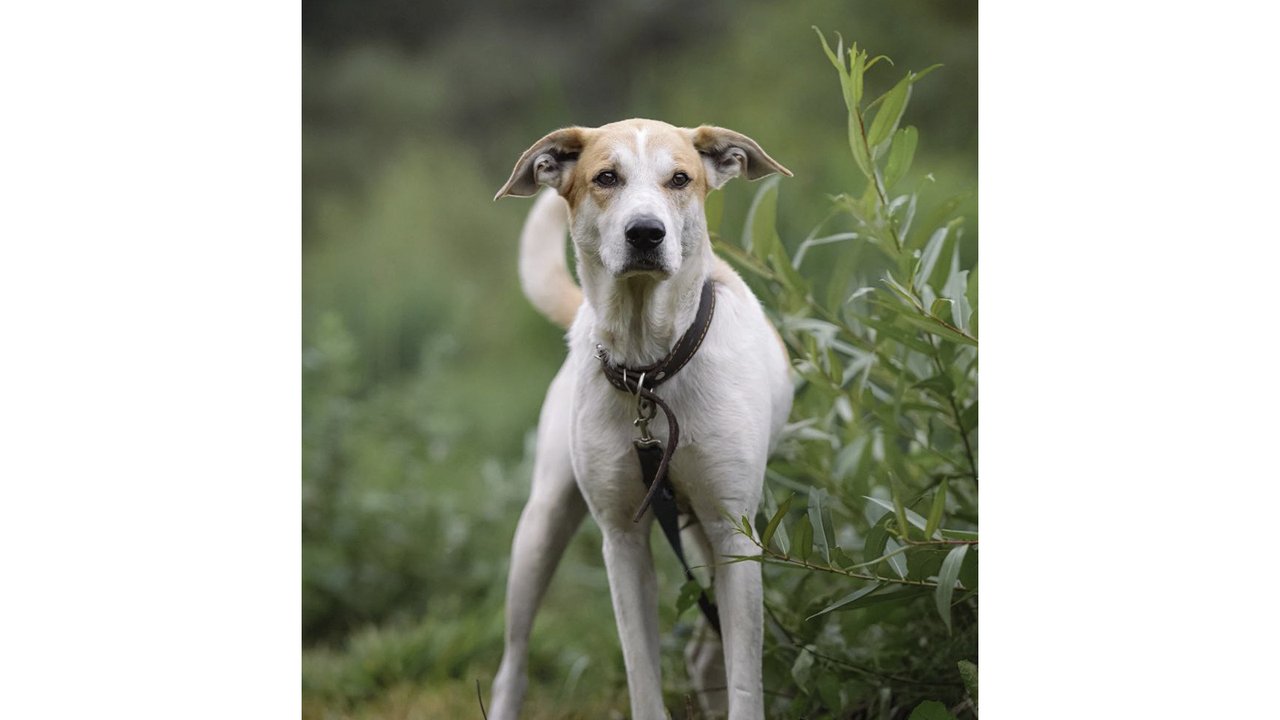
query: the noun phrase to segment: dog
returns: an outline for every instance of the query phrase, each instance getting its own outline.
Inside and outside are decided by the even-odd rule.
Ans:
[[[714,312],[693,358],[656,389],[669,413],[679,418],[679,446],[670,458],[668,475],[681,511],[690,514],[683,536],[714,574],[714,598],[721,617],[722,638],[709,629],[703,617],[684,655],[705,714],[743,720],[763,718],[762,654],[763,618],[761,571],[757,562],[721,564],[726,556],[755,554],[755,545],[736,531],[730,518],[753,517],[759,504],[768,454],[790,412],[793,390],[786,347],[745,282],[712,250],[704,209],[706,195],[739,175],[753,181],[775,173],[793,175],[748,136],[720,127],[679,128],[659,121],[631,119],[595,128],[570,127],[547,134],[524,152],[495,198],[535,195],[544,186],[527,219],[520,238],[519,273],[524,292],[535,308],[567,331],[568,357],[551,383],[540,414],[531,492],[514,534],[506,597],[504,652],[493,686],[491,719],[516,719],[527,683],[527,648],[534,616],[560,557],[588,509],[603,533],[602,550],[623,654],[633,720],[666,719],[660,674],[657,581],[649,542],[654,511],[634,520],[647,495],[635,449],[638,397],[618,389],[602,371],[602,360],[621,368],[650,366],[666,357],[698,317],[707,282]],[[575,250],[580,289],[569,273],[563,248],[567,228]],[[654,436],[665,447],[672,444],[675,424],[655,422]]]

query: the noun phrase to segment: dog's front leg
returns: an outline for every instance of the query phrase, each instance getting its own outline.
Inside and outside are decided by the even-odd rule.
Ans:
[[[649,540],[652,512],[639,523],[631,523],[629,519],[612,527],[603,527],[603,550],[617,626],[624,657],[633,720],[664,720],[667,716],[663,702],[660,672],[658,613],[655,570]]]
[[[763,464],[759,467],[741,467],[739,473],[726,473],[718,477],[709,476],[706,486],[717,490],[697,494],[694,500],[695,510],[716,556],[715,597],[719,609],[727,679],[728,717],[734,720],[760,720],[764,717],[762,673],[763,603],[760,564],[753,562],[726,562],[730,556],[748,556],[758,554],[758,549],[749,540],[736,531],[726,517],[754,516],[759,496],[759,479],[753,483],[744,482],[743,478],[763,478]]]
[[[760,564],[753,562],[737,562],[719,566],[715,582],[715,595],[721,618],[728,689],[728,716],[734,720],[763,719],[762,651],[763,629],[763,604]],[[711,532],[722,562],[729,556],[748,556],[758,553],[758,549],[726,524]],[[746,514],[754,514],[754,508]]]

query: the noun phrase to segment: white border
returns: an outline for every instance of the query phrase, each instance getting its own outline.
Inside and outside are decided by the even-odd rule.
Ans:
[[[1270,520],[1277,507],[1275,328],[1274,274],[1280,267],[1275,225],[1277,144],[1275,13],[1243,1],[1202,4],[1086,1],[1071,3],[984,2],[981,9],[981,157],[982,505],[981,706],[984,718],[1236,718],[1274,714],[1275,597],[1271,591]]]
[[[299,351],[300,347],[300,15],[297,3],[212,3],[8,3],[0,20],[0,145],[0,448],[0,606],[0,717],[279,718],[300,715]]]

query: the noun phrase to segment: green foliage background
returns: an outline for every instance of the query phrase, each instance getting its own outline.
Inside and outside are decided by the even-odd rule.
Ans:
[[[791,432],[770,472],[768,500],[747,531],[760,540],[775,516],[774,534],[761,544],[771,621],[766,663],[773,717],[904,717],[928,699],[961,714],[974,712],[957,661],[976,661],[976,548],[967,544],[977,524],[976,346],[936,322],[977,337],[976,4],[951,2],[653,3],[644,6],[564,3],[485,5],[310,2],[304,5],[303,696],[306,717],[478,717],[474,681],[487,686],[501,653],[502,603],[509,540],[527,489],[532,430],[543,392],[564,354],[560,334],[529,307],[517,289],[515,241],[527,204],[489,201],[521,149],[553,127],[645,115],[678,124],[717,123],[751,134],[797,175],[765,186],[736,183],[711,197],[718,248],[740,267],[783,330],[802,378]],[[562,563],[534,632],[529,717],[605,717],[626,707],[625,685],[595,528],[587,522]],[[880,182],[913,125],[919,134],[911,170],[878,194],[852,149],[842,87],[811,27],[840,33],[894,59],[869,71],[863,106],[913,71],[944,63],[914,86],[899,129],[879,151]],[[680,652],[693,612],[678,613],[676,563],[654,543],[663,575],[664,676],[673,713],[685,708]],[[937,585],[949,552],[970,547],[955,568],[961,583],[940,613],[937,590],[896,581]],[[840,599],[876,586],[837,610],[808,619]],[[915,218],[894,243],[910,202]],[[866,114],[870,132],[886,100]]]

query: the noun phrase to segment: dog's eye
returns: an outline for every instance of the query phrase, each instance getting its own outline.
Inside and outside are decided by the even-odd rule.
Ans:
[[[677,172],[672,178],[670,182],[673,187],[682,188],[686,186],[690,181],[690,177],[685,173],[681,172]]]
[[[612,171],[602,171],[594,178],[594,182],[601,187],[610,187],[615,186],[618,182],[618,177],[616,173]]]

